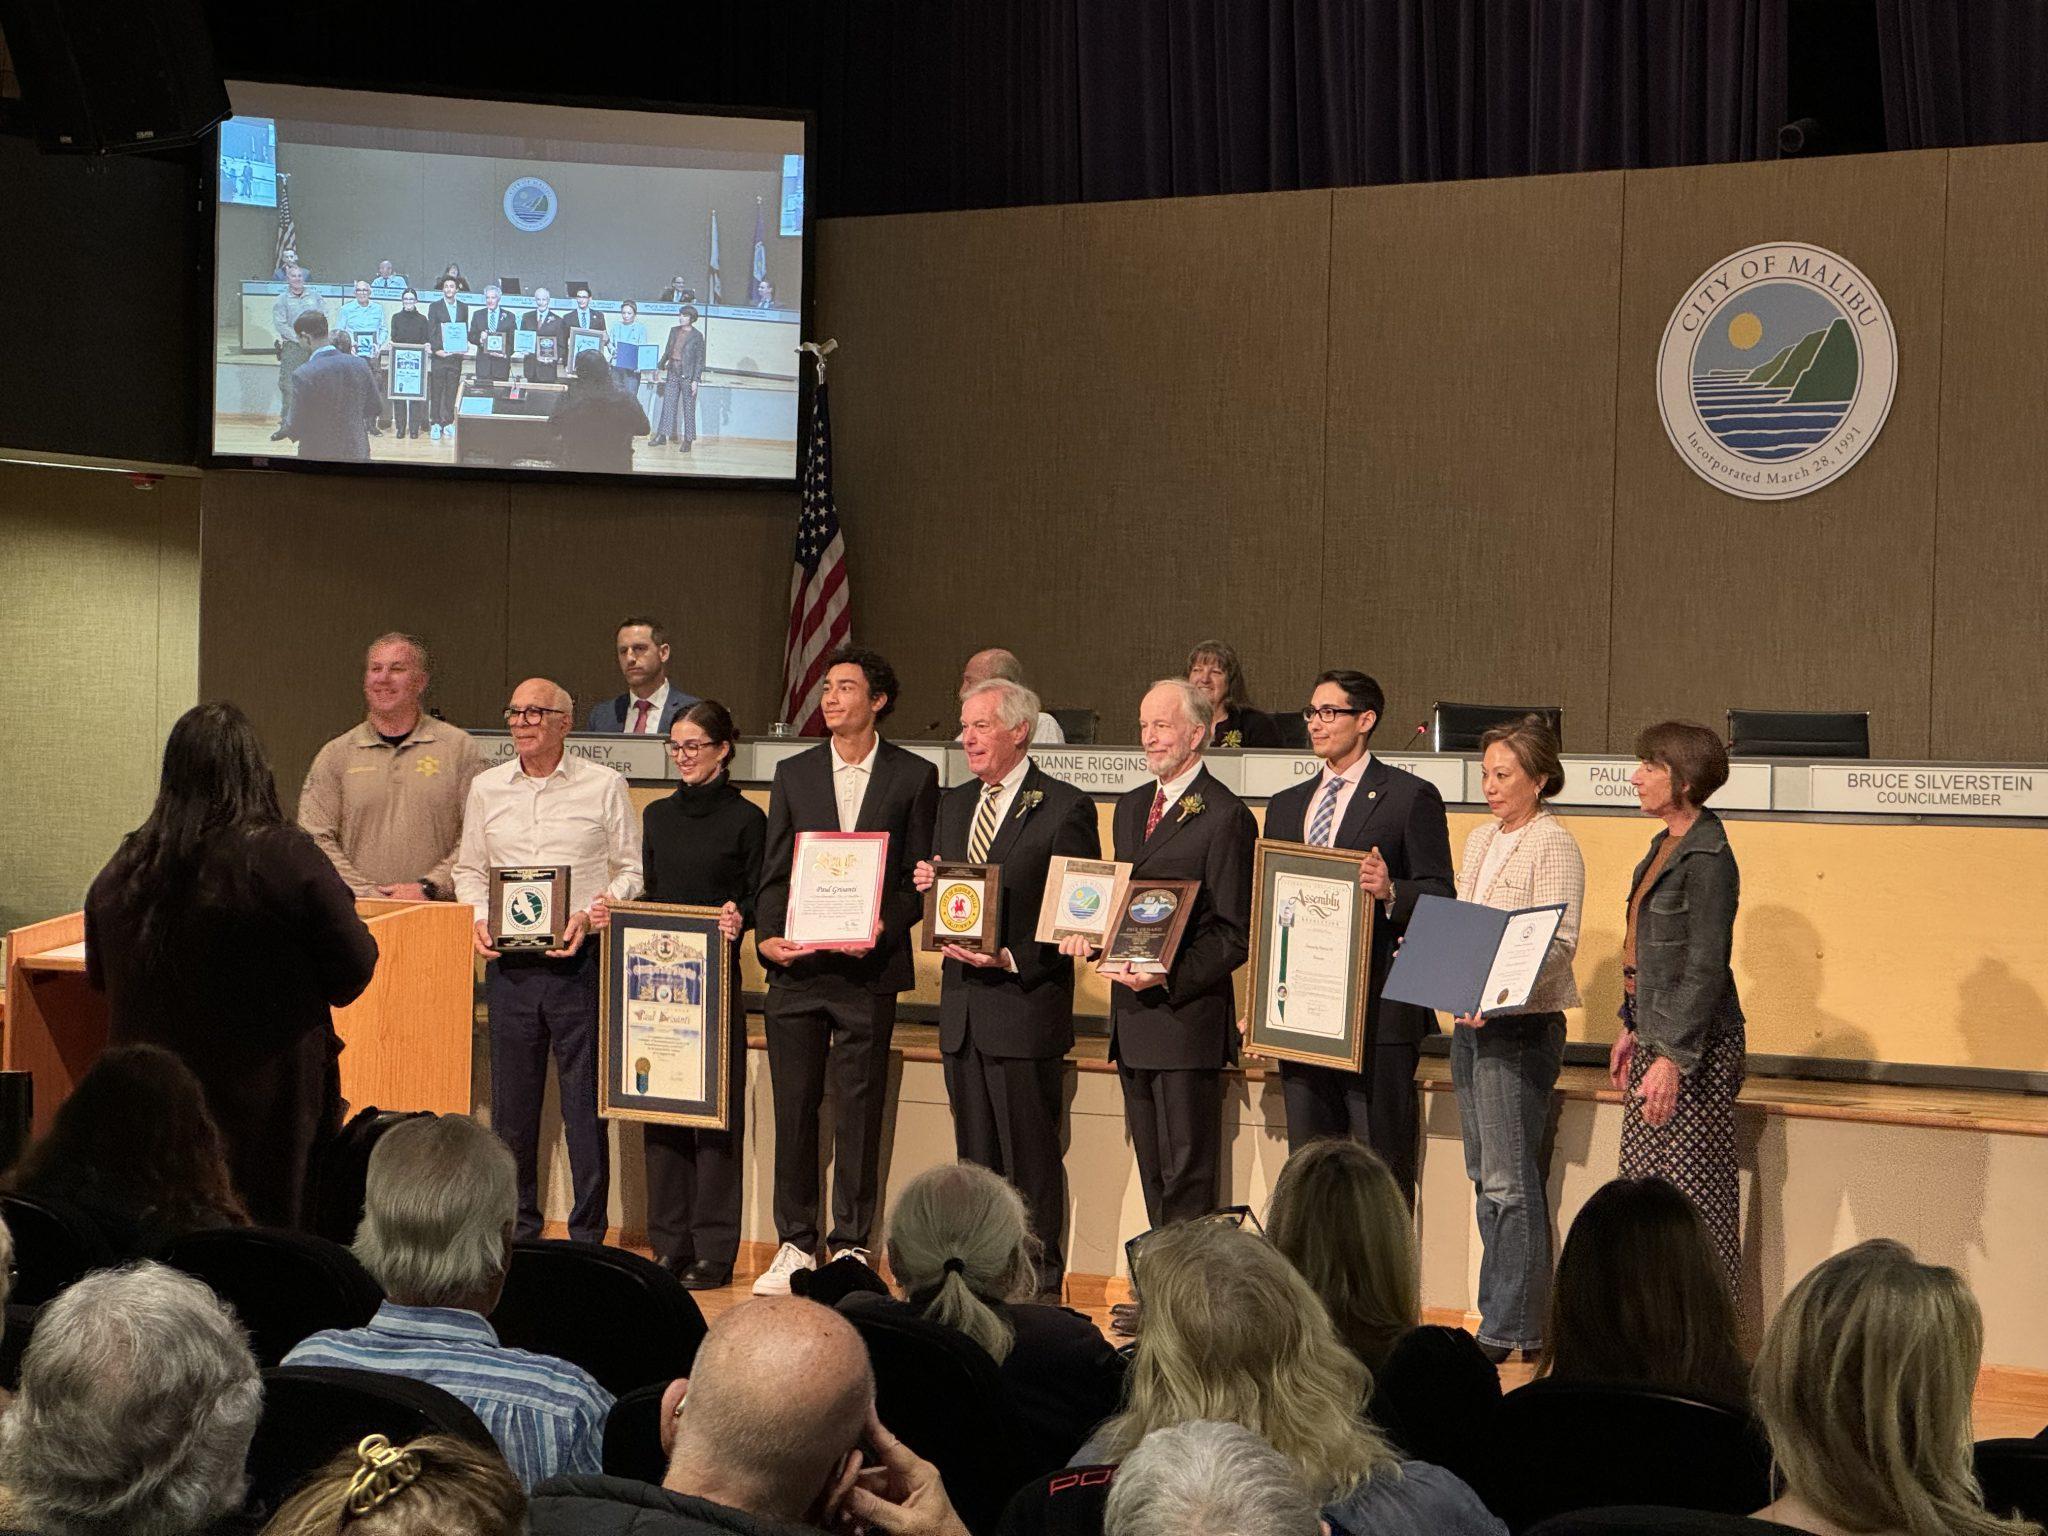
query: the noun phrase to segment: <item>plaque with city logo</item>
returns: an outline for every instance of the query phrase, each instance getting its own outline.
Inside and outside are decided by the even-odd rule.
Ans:
[[[575,910],[571,903],[571,869],[566,866],[532,867],[493,866],[489,872],[492,947],[502,952],[549,951],[558,947],[568,914]]]

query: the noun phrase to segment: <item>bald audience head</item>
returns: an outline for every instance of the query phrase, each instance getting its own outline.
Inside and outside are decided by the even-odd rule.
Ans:
[[[961,679],[961,694],[963,698],[970,689],[997,679],[1022,684],[1024,680],[1021,664],[1015,654],[1004,648],[989,648],[977,652],[969,658],[964,667]]]
[[[865,1345],[850,1324],[833,1309],[793,1296],[750,1301],[722,1315],[711,1327],[697,1354],[689,1381],[672,1386],[670,1408],[677,1413],[675,1442],[664,1486],[764,1518],[829,1526],[862,1465],[861,1444],[874,1401],[874,1383]]]

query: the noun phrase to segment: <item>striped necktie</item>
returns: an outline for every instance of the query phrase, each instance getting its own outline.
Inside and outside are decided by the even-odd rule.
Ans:
[[[1345,782],[1341,777],[1331,777],[1316,807],[1309,832],[1308,843],[1318,846],[1331,846],[1336,803]]]
[[[984,862],[996,832],[996,803],[1001,791],[1001,784],[984,784],[968,845],[967,859],[972,863]]]

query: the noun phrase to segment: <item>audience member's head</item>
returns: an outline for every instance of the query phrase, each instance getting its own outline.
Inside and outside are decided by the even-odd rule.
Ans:
[[[1590,1197],[1570,1227],[1558,1264],[1539,1374],[1585,1380],[1644,1384],[1732,1403],[1745,1399],[1749,1371],[1740,1354],[1737,1320],[1725,1270],[1702,1217],[1687,1197],[1660,1178],[1610,1181]]]
[[[391,1446],[382,1435],[373,1435],[339,1455],[285,1502],[263,1529],[262,1536],[330,1536],[345,1531],[352,1536],[522,1536],[526,1528],[527,1500],[524,1490],[501,1456],[450,1436],[425,1436],[402,1446]]]
[[[1418,1263],[1410,1209],[1386,1164],[1365,1145],[1347,1137],[1314,1141],[1290,1156],[1276,1181],[1268,1211],[1268,1239],[1293,1263],[1325,1305],[1340,1336],[1371,1372],[1377,1373],[1400,1336],[1416,1325],[1418,1314]]]
[[[928,1319],[951,1326],[974,1340],[999,1364],[1014,1345],[1014,1328],[993,1304],[1028,1299],[1035,1291],[1039,1251],[1021,1195],[1004,1178],[979,1165],[963,1162],[928,1169],[909,1184],[893,1206],[886,1247],[893,1276],[909,1301]]]
[[[834,1310],[793,1297],[748,1301],[713,1322],[696,1356],[689,1380],[672,1386],[663,1408],[676,1411],[675,1439],[664,1487],[765,1518],[831,1528],[862,1464],[861,1444],[874,1401],[874,1383],[865,1345],[850,1324]]]
[[[1318,1506],[1287,1459],[1250,1431],[1235,1423],[1202,1420],[1154,1430],[1125,1458],[1112,1485],[1104,1517],[1105,1536],[1316,1536],[1321,1528]]]
[[[330,327],[326,315],[316,308],[300,315],[293,322],[293,329],[303,343],[316,350],[329,339]]]
[[[960,696],[964,699],[970,690],[993,680],[1003,680],[1022,685],[1025,680],[1021,663],[1014,653],[1004,648],[994,647],[976,651],[964,664],[960,682]]]
[[[1786,1495],[1836,1530],[1904,1532],[1911,1536],[2006,1536],[2039,1526],[2021,1526],[1986,1513],[1972,1467],[1972,1403],[1983,1341],[1979,1307],[1956,1270],[1917,1262],[1909,1249],[1896,1241],[1872,1239],[1823,1262],[1795,1285],[1766,1330],[1754,1373],[1755,1405],[1769,1436]]]
[[[447,1115],[402,1121],[380,1137],[368,1161],[363,1218],[352,1249],[393,1302],[407,1306],[453,1308],[489,1314],[502,1291],[517,1212],[516,1169],[511,1152],[500,1138],[467,1116]]]
[[[1360,1414],[1369,1379],[1365,1367],[1340,1340],[1321,1302],[1286,1258],[1265,1239],[1235,1227],[1193,1222],[1150,1237],[1137,1263],[1145,1319],[1127,1382],[1126,1409],[1106,1424],[1097,1441],[1107,1440],[1109,1459],[1121,1461],[1153,1430],[1204,1418],[1241,1424],[1286,1456],[1318,1500],[1339,1500],[1377,1473],[1398,1464],[1393,1451]]]
[[[246,1484],[244,1465],[262,1407],[262,1381],[245,1335],[230,1311],[202,1282],[152,1262],[87,1275],[44,1307],[25,1355],[14,1403],[0,1419],[0,1482],[15,1496],[14,1523],[48,1536],[186,1536],[239,1506]]]
[[[222,1139],[198,1079],[176,1054],[155,1045],[135,1044],[114,1047],[103,1054],[59,1107],[48,1134],[31,1149],[11,1177],[15,1189],[122,1213],[136,1222],[140,1241],[159,1240],[187,1232],[248,1223],[247,1212],[233,1187]]]

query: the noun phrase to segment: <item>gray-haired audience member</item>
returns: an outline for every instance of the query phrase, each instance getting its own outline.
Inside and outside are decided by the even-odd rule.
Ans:
[[[9,1524],[47,1536],[181,1536],[199,1531],[240,1505],[246,1486],[244,1463],[263,1406],[260,1374],[245,1335],[228,1308],[201,1282],[159,1264],[146,1262],[82,1278],[44,1307],[24,1359],[19,1390],[0,1424],[0,1482],[12,1497]]]
[[[896,1441],[874,1416],[874,1384],[865,1346],[854,1328],[835,1311],[803,1298],[751,1300],[714,1321],[696,1356],[689,1380],[670,1384],[659,1415],[670,1460],[661,1487],[607,1476],[563,1476],[537,1491],[530,1507],[531,1536],[587,1536],[593,1532],[632,1530],[636,1536],[718,1531],[756,1532],[790,1525],[835,1530],[865,1526],[895,1536],[966,1536],[936,1471]]]
[[[503,1291],[516,1212],[515,1160],[502,1141],[469,1117],[452,1115],[404,1121],[380,1138],[369,1160],[364,1215],[353,1249],[389,1298],[365,1327],[317,1332],[294,1348],[284,1363],[381,1371],[430,1383],[467,1402],[493,1434],[513,1471],[527,1488],[560,1472],[594,1471],[600,1466],[603,1428],[614,1399],[582,1369],[563,1360],[502,1346],[486,1318]]]
[[[1104,1518],[1105,1536],[1209,1536],[1215,1532],[1236,1536],[1316,1536],[1322,1528],[1317,1504],[1286,1458],[1239,1424],[1203,1419],[1153,1431],[1123,1461],[1110,1492]]]
[[[963,702],[977,689],[993,681],[1002,681],[1022,686],[1025,680],[1021,663],[1012,651],[997,647],[978,651],[967,660],[961,676],[959,697]],[[1059,746],[1067,741],[1063,729],[1052,715],[1045,712],[1034,702],[1031,742]]]

